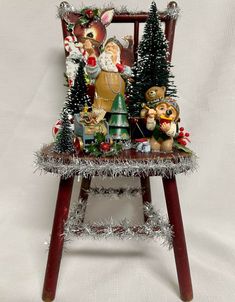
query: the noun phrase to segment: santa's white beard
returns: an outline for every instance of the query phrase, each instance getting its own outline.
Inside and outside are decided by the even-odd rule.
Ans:
[[[115,64],[113,63],[112,58],[112,53],[110,52],[105,51],[99,56],[98,61],[98,62],[102,70],[110,72],[118,72],[118,70],[116,66],[117,63],[120,63],[120,53],[117,54],[117,59]]]

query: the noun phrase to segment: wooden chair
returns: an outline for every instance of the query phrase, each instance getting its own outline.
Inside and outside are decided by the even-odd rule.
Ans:
[[[195,159],[193,155],[175,151],[173,154],[150,154],[138,153],[132,150],[126,150],[119,156],[118,160],[125,160],[129,165],[133,165],[133,172],[131,176],[139,176],[141,185],[143,204],[151,203],[150,177],[157,176],[162,177],[169,220],[174,232],[173,241],[173,245],[181,299],[184,301],[190,301],[193,297],[192,286],[183,225],[175,175],[181,173],[194,169],[194,163]],[[38,166],[45,171],[61,175],[52,231],[42,298],[45,301],[54,301],[56,289],[64,241],[64,227],[69,214],[70,202],[74,178],[77,175],[82,176],[80,193],[79,197],[85,209],[92,177],[100,174],[100,165],[96,164],[97,159],[93,158],[94,164],[92,170],[86,169],[86,163],[87,157],[84,155],[76,157],[76,168],[70,169],[74,159],[68,157],[61,159],[58,154],[56,159],[54,154],[51,153],[49,145],[38,152],[37,159]],[[139,39],[139,24],[146,21],[147,15],[145,12],[140,14],[123,14],[115,15],[113,19],[113,23],[134,23],[134,45],[135,57]],[[176,21],[175,19],[165,13],[161,13],[161,21],[165,23],[165,31],[166,37],[169,42],[169,59],[171,59]],[[114,158],[104,159],[106,166],[106,170],[104,169],[107,176],[120,176],[127,177],[125,165],[121,166],[119,172],[114,175],[112,168],[116,163],[117,159]],[[158,166],[160,162],[167,165],[164,173]],[[167,8],[171,9],[175,9],[178,5],[172,1]],[[142,165],[142,173],[134,168],[136,163]],[[90,157],[88,161],[93,161]],[[148,218],[149,217],[145,217],[145,222]],[[151,165],[151,170],[148,166]]]

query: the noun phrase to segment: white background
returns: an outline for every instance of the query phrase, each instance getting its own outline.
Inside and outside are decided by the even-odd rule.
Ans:
[[[7,0],[0,0],[1,61],[0,154],[1,167],[0,192],[0,302],[35,302],[40,300],[48,249],[43,243],[49,239],[59,179],[55,176],[34,174],[34,154],[43,144],[52,141],[51,128],[57,117],[65,97],[65,89],[63,85],[64,57],[60,20],[56,18],[57,1]],[[200,167],[197,173],[187,176],[178,176],[178,187],[180,194],[193,281],[195,302],[224,302],[235,300],[235,245],[234,150],[235,136],[234,132],[235,100],[234,96],[235,74],[235,17],[235,2],[231,0],[196,0],[178,0],[182,13],[177,25],[173,58],[175,81],[179,92],[182,124],[191,134],[192,143],[191,147],[198,154]],[[62,260],[56,301],[65,302],[71,301],[94,302],[175,302],[179,301],[173,252],[169,252],[157,243],[146,242],[84,241],[68,244]],[[90,217],[129,216],[141,215],[140,201],[112,201],[99,199],[92,202],[88,210]],[[160,178],[153,178],[153,203],[165,213],[165,207]],[[114,1],[117,6],[127,4],[129,9],[141,9],[148,10],[151,1]],[[167,1],[161,0],[157,2],[159,9],[165,9]],[[109,1],[97,1],[91,3],[101,6]],[[73,1],[74,6],[80,5]]]

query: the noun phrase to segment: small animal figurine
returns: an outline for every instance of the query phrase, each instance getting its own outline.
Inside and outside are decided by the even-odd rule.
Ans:
[[[168,152],[172,152],[173,143],[173,139],[177,133],[177,122],[179,118],[180,109],[177,103],[174,99],[167,97],[168,98],[159,99],[154,102],[154,109],[148,108],[147,117],[147,121],[146,125],[147,129],[153,131],[151,139],[150,138],[151,151],[157,152],[159,151]]]
[[[105,10],[101,12],[97,9],[88,8],[84,8],[79,12],[74,12],[72,11],[63,16],[62,22],[63,26],[64,37],[71,35],[76,37],[77,41],[83,43],[85,49],[90,49],[97,57],[100,53],[100,48],[105,40],[107,32],[106,27],[111,23],[114,13],[114,9]],[[88,54],[91,55],[91,53]]]
[[[146,106],[151,108],[152,106],[153,101],[160,99],[165,97],[166,87],[164,86],[158,87],[160,86],[153,86],[146,91],[145,95],[146,103],[143,103],[142,106],[143,108],[140,113],[140,117],[142,118],[146,117],[147,111],[149,111],[145,108],[144,107]]]

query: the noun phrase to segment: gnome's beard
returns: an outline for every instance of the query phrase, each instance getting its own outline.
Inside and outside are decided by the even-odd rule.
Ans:
[[[115,65],[112,60],[112,55],[114,55],[110,52],[105,51],[99,56],[98,61],[100,66],[102,70],[110,72],[118,72],[118,70],[116,66],[117,63],[120,63],[120,53],[119,51],[117,55],[117,59],[115,63]]]

